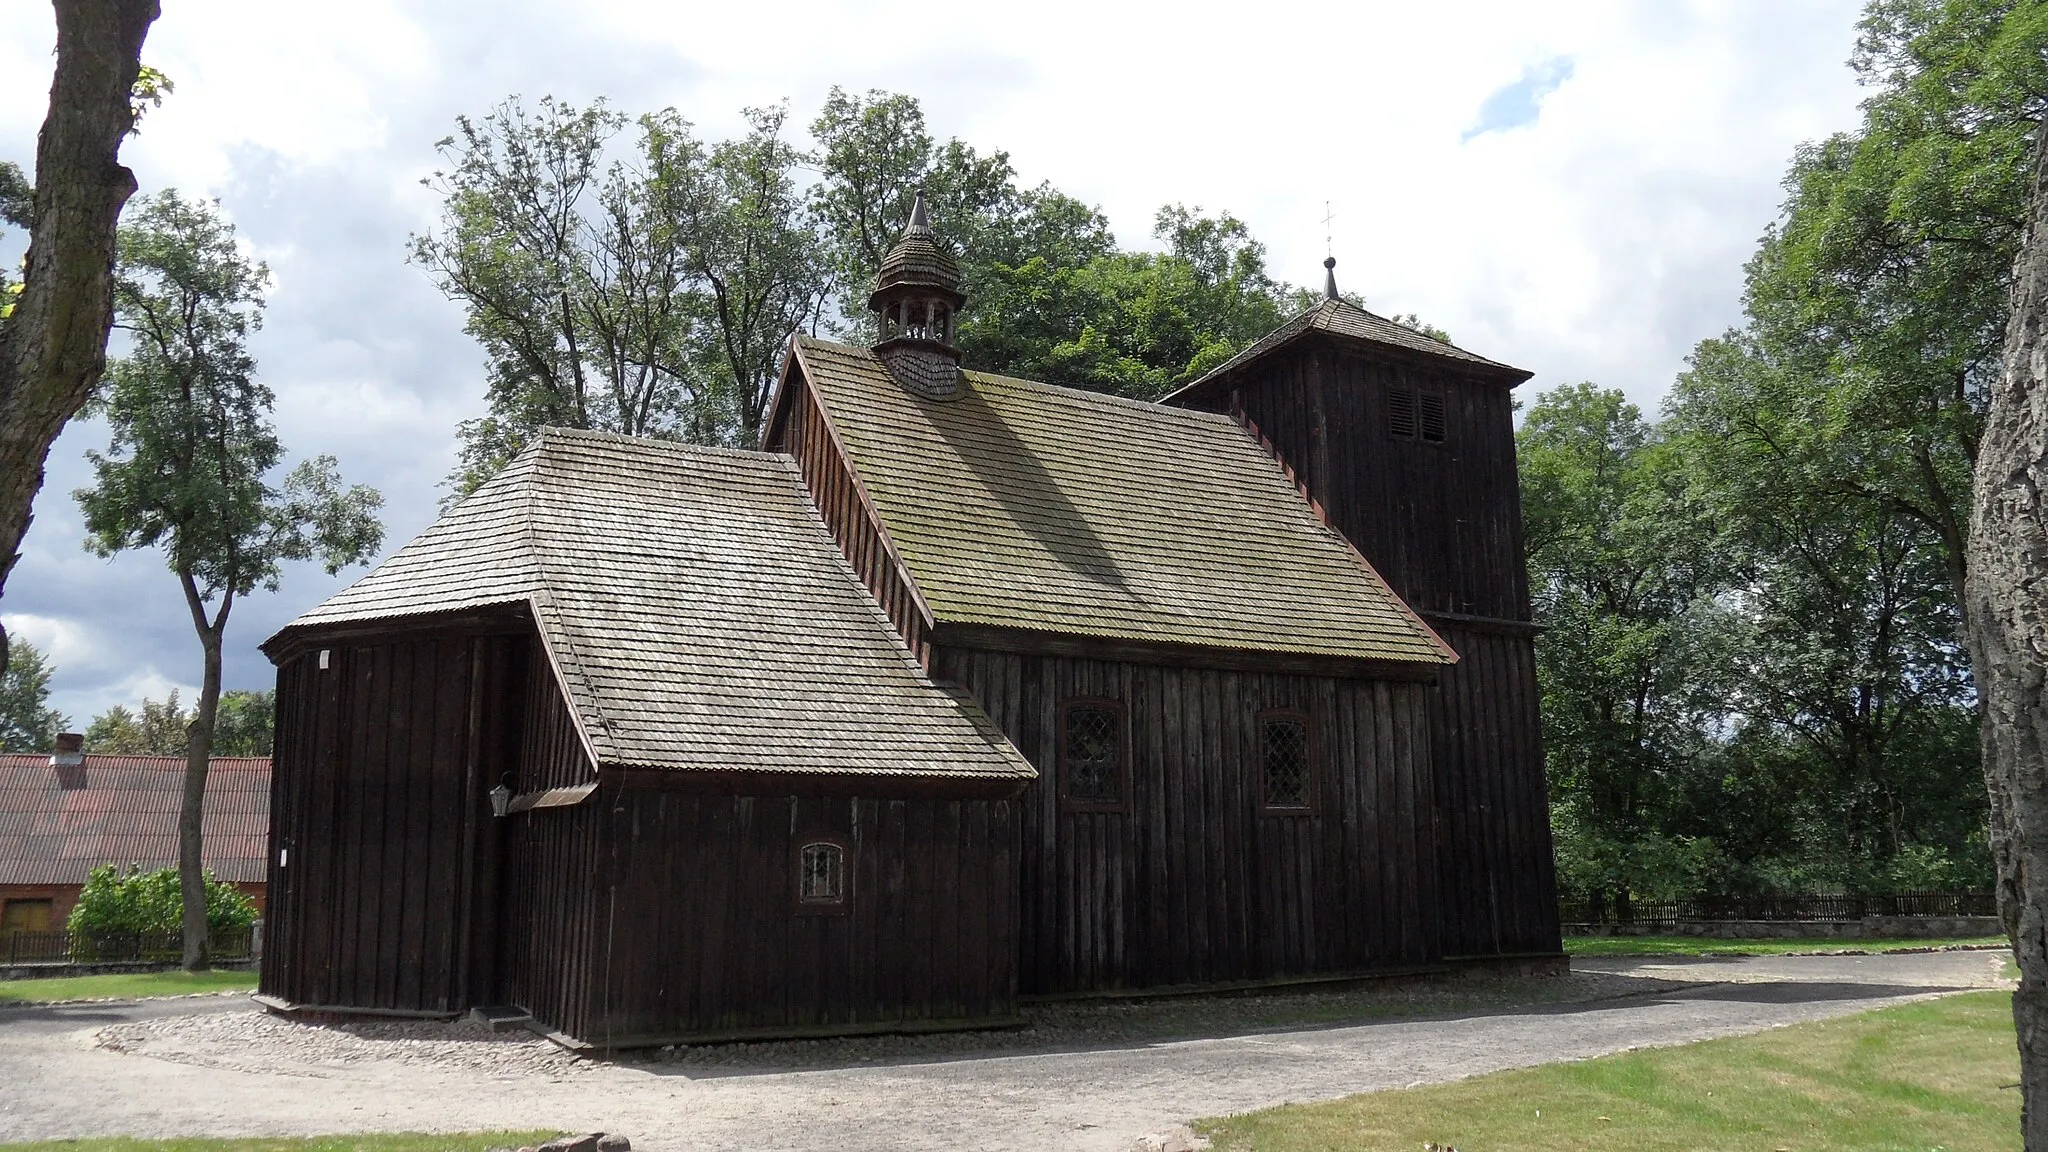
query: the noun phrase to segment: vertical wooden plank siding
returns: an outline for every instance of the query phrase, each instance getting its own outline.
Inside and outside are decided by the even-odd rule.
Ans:
[[[1507,387],[1401,361],[1377,358],[1329,341],[1310,340],[1256,364],[1234,393],[1242,415],[1254,424],[1326,514],[1411,606],[1418,609],[1463,658],[1442,679],[1428,709],[1434,742],[1433,828],[1438,866],[1428,881],[1446,955],[1557,953],[1559,941],[1530,611],[1513,434],[1512,396]],[[1394,388],[1432,392],[1445,397],[1446,435],[1442,444],[1390,436],[1386,396]]]
[[[1041,773],[1019,802],[1022,990],[1029,995],[1310,976],[1425,964],[1439,957],[1422,897],[1436,864],[1429,828],[1431,772],[1425,684],[1165,667],[1060,656],[977,651],[935,647],[934,672],[969,689]],[[1080,809],[1062,801],[1057,753],[1062,705],[1077,698],[1120,701],[1128,724],[1127,803],[1120,812]],[[1307,815],[1262,813],[1261,715],[1276,708],[1306,717],[1314,747],[1316,805]]]
[[[503,662],[504,642],[489,635],[459,635],[444,630],[325,645],[329,667],[319,668],[320,645],[300,651],[278,670],[278,741],[273,759],[272,892],[261,986],[266,992],[300,1004],[450,1014],[470,1003],[472,928],[493,918],[477,894],[493,880],[464,850],[479,843],[477,823],[489,818],[468,722],[478,669]]]
[[[601,873],[604,795],[595,795],[576,805],[535,809],[493,821],[503,826],[505,878],[495,921],[500,927],[498,1001],[523,1006],[540,1020],[571,1035],[584,1036],[591,1021],[591,991],[608,892]],[[523,641],[524,675],[506,693],[519,701],[515,710],[521,727],[510,766],[512,791],[523,794],[590,782],[596,775],[537,635]]]
[[[1013,1015],[1017,991],[1015,858],[1018,844],[1013,801],[725,795],[607,785],[588,803],[561,812],[589,813],[602,827],[594,932],[580,941],[594,994],[585,1017],[566,1007],[523,1001],[538,1014],[566,1012],[558,1026],[600,1046],[664,1038],[770,1029],[823,1028],[989,1019]],[[842,910],[805,909],[796,901],[797,858],[803,844],[826,838],[849,850],[850,897]]]
[[[795,457],[812,498],[847,558],[920,662],[929,656],[922,614],[884,544],[880,526],[861,502],[851,470],[831,438],[815,395],[801,376],[792,376],[788,386],[795,390],[778,441],[769,447]]]

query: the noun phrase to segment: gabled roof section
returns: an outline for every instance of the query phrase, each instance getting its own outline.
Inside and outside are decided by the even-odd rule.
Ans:
[[[606,767],[1026,779],[1036,773],[975,703],[935,683],[910,653],[842,555],[787,456],[688,446],[605,434],[547,429],[534,447],[362,580],[288,625],[291,629],[516,602],[529,604],[594,758]]]
[[[1511,387],[1532,377],[1533,373],[1494,361],[1433,338],[1341,299],[1326,299],[1278,327],[1229,360],[1193,382],[1162,398],[1162,403],[1173,404],[1211,390],[1253,362],[1301,338],[1319,333],[1438,360],[1453,368],[1501,381]]]
[[[898,386],[881,360],[866,350],[805,338],[795,344],[800,364],[922,595],[940,624],[995,626],[1121,640],[1429,664],[1456,659],[1340,535],[1326,525],[1265,449],[1229,418],[966,370],[959,399],[927,400]]]
[[[178,828],[186,765],[184,756],[130,756],[87,753],[80,765],[56,768],[47,754],[0,754],[0,884],[83,884],[92,868],[106,863],[123,869],[136,864],[146,871],[178,865]],[[211,761],[206,783],[203,831],[205,865],[221,880],[244,883],[266,881],[271,763],[269,758],[216,757]]]

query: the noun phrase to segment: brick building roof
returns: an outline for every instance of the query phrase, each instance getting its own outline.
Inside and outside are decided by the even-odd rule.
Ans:
[[[146,870],[177,865],[177,829],[185,765],[184,757],[85,754],[81,765],[57,768],[48,754],[0,754],[0,885],[83,884],[90,869],[100,864],[139,865]],[[205,860],[218,879],[233,882],[265,881],[271,774],[270,758],[215,758],[208,776],[204,828]]]

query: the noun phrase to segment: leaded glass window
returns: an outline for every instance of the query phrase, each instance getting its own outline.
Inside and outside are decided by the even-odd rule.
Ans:
[[[1265,804],[1267,808],[1290,809],[1305,809],[1311,806],[1311,765],[1307,726],[1302,719],[1291,717],[1267,717],[1262,722],[1262,742]]]
[[[1123,803],[1123,710],[1107,703],[1079,703],[1069,705],[1066,711],[1062,747],[1062,767],[1067,799],[1080,804],[1115,806]]]
[[[828,842],[804,844],[799,856],[799,899],[801,903],[832,905],[844,903],[846,890],[845,850],[841,845]]]

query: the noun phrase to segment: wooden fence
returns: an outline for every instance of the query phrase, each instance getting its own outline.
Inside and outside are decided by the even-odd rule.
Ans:
[[[1911,893],[1887,895],[1824,895],[1704,897],[1672,902],[1575,902],[1560,905],[1561,920],[1566,923],[1642,924],[1687,921],[1763,920],[1768,921],[1846,921],[1872,916],[1964,917],[1997,915],[1996,900],[1991,892],[1962,893]]]
[[[176,963],[182,959],[183,941],[180,932],[112,933],[76,933],[60,930],[36,932],[9,932],[0,941],[0,964]],[[254,933],[249,929],[215,935],[210,942],[211,956],[216,961],[250,960]]]

